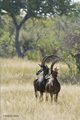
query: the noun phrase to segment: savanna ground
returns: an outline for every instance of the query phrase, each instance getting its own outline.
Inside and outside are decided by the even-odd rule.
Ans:
[[[1,120],[80,120],[80,86],[78,85],[62,85],[61,83],[61,90],[59,94],[58,101],[57,103],[53,101],[53,103],[51,103],[50,98],[50,96],[48,102],[45,101],[45,93],[44,95],[44,99],[41,103],[39,100],[36,101],[34,93],[33,82],[33,81],[36,77],[35,72],[39,69],[38,62],[35,62],[29,61],[26,59],[19,59],[13,58],[15,59],[0,59],[1,67],[0,75],[1,73]],[[66,69],[66,65],[61,67],[65,67]]]

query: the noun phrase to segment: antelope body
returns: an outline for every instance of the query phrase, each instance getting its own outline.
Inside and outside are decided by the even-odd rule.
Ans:
[[[55,101],[57,101],[58,95],[59,92],[61,87],[60,84],[57,79],[58,69],[56,67],[53,71],[52,68],[53,70],[53,66],[55,63],[56,62],[60,59],[58,59],[54,61],[51,66],[51,72],[52,78],[48,80],[45,86],[46,96],[46,102],[48,100],[48,96],[47,93],[50,93],[51,99],[52,102],[53,100],[53,94],[57,94],[56,95]]]

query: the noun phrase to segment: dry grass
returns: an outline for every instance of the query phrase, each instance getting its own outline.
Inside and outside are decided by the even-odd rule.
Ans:
[[[1,120],[80,120],[80,86],[74,85],[75,86],[69,85],[63,85],[61,88],[61,90],[58,98],[58,102],[56,103],[55,104],[54,100],[52,104],[50,100],[50,97],[48,102],[45,101],[45,93],[44,95],[44,99],[41,103],[39,100],[36,101],[34,93],[34,91],[32,83],[35,77],[34,75],[35,73],[39,68],[37,64],[39,63],[36,63],[24,60],[19,59],[1,59],[1,70],[2,68],[1,73],[2,78],[1,81],[2,84],[1,89]],[[32,75],[32,77],[31,78],[27,78],[28,76]],[[23,74],[27,76],[24,77],[22,76]],[[21,73],[21,77],[19,76]],[[24,79],[28,79],[24,81]],[[18,73],[18,77],[17,75]]]
[[[13,59],[0,59],[1,67],[1,83],[4,84],[15,84],[13,83],[18,84],[22,83],[21,84],[28,82],[31,82],[33,77],[34,80],[35,78],[35,74],[36,72],[39,68],[38,63],[35,64],[35,62],[29,61],[25,59],[26,60],[15,58]]]
[[[44,97],[44,101],[40,102],[39,99],[37,102],[35,99],[33,87],[31,84],[27,84],[25,85],[15,85],[3,86],[1,90],[2,94],[1,106],[2,110],[2,115],[1,120],[16,120],[14,119],[19,120],[51,120],[80,120],[80,87],[78,86],[62,86],[62,88],[58,98],[58,103],[55,103],[54,100],[52,104],[50,100],[50,98],[48,102],[45,102],[45,94]],[[6,117],[3,115],[12,115],[12,117]],[[14,117],[14,115],[18,115],[18,117]]]

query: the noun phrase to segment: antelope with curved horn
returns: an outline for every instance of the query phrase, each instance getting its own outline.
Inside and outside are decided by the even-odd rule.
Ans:
[[[47,75],[49,71],[49,69],[47,65],[45,65],[45,61],[46,62],[48,58],[53,57],[55,57],[60,58],[58,56],[51,54],[53,55],[45,56],[43,58],[41,64],[38,65],[42,68],[35,74],[38,75],[43,71],[44,71],[44,75]]]
[[[55,59],[51,65],[51,69],[50,67],[51,70],[50,74],[52,75],[52,78],[48,80],[45,86],[46,96],[46,102],[48,99],[47,93],[50,93],[51,99],[52,102],[53,100],[53,94],[57,94],[56,95],[55,101],[57,101],[58,95],[59,92],[61,87],[60,84],[57,79],[58,71],[58,69],[56,67],[53,71],[53,67],[55,63],[61,60],[61,58],[57,58],[59,59]]]
[[[43,58],[40,66],[42,68],[35,74],[38,75],[43,71],[43,75],[34,80],[34,87],[36,99],[38,97],[37,92],[38,90],[40,93],[40,98],[44,99],[43,98],[43,92],[45,92],[45,88],[46,82],[47,80],[45,76],[48,74],[49,74],[49,69],[47,65],[45,65],[45,63],[47,60],[49,58],[53,56],[54,57],[58,57],[54,55],[48,55],[50,56],[46,56]]]

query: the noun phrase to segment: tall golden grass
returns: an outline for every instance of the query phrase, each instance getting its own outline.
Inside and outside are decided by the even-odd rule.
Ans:
[[[33,80],[36,78],[35,74],[38,69],[39,69],[38,64],[38,63],[22,59],[18,59],[14,58],[15,59],[0,59],[1,63],[1,120],[80,120],[80,86],[76,85],[61,85],[61,90],[59,94],[58,100],[57,104],[53,99],[53,103],[51,103],[50,98],[50,96],[48,102],[45,101],[45,92],[44,95],[44,99],[41,103],[38,98],[37,102],[34,95]]]
[[[38,62],[34,63],[36,62],[28,61],[27,59],[23,60],[24,59],[13,58],[15,59],[0,59],[1,63],[1,83],[4,84],[16,84],[20,83],[18,84],[22,83],[21,84],[32,81],[33,78],[35,78],[35,74],[38,69],[39,69]]]

